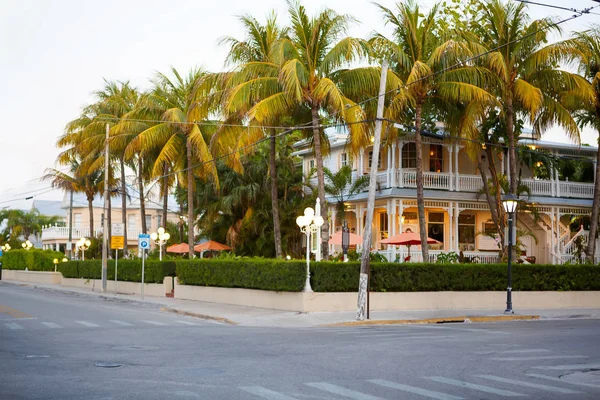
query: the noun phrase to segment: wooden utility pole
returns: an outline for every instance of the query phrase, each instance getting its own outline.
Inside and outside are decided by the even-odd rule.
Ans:
[[[370,177],[368,197],[368,202],[365,226],[363,237],[363,251],[361,259],[361,267],[358,298],[358,308],[356,318],[358,320],[364,320],[367,300],[367,289],[369,284],[370,254],[373,215],[374,211],[377,174],[377,168],[379,157],[385,97],[385,92],[387,77],[388,63],[385,59],[382,64],[381,73],[374,137],[371,165],[370,166]]]
[[[102,277],[101,292],[107,292],[107,268],[108,246],[108,210],[109,188],[108,184],[109,172],[109,125],[107,122],[106,127],[105,152],[104,181],[104,202],[103,235],[102,258],[102,268],[101,279]]]

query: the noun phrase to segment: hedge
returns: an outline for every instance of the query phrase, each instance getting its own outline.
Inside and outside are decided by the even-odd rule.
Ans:
[[[301,261],[290,261],[255,259],[230,260],[226,259],[201,259],[199,260],[185,260],[177,261],[177,275],[180,284],[206,286],[258,289],[264,290],[297,292],[303,289],[306,276],[306,263]]]
[[[54,259],[62,260],[64,256],[63,253],[52,250],[47,250],[33,249],[29,250],[17,249],[4,252],[0,260],[2,261],[2,268],[12,270],[23,270],[27,269],[31,271],[54,271]]]
[[[70,261],[66,263],[59,264],[58,270],[62,273],[65,278],[101,279],[102,264],[101,260],[88,260],[84,261]],[[171,261],[145,260],[144,283],[162,283],[165,276],[175,276],[175,262]],[[118,260],[118,281],[140,282],[141,278],[142,264],[141,260]],[[108,260],[107,271],[107,280],[114,280],[115,276],[115,260]]]
[[[458,291],[506,291],[507,281],[507,266],[503,264],[461,264],[371,263],[371,275],[370,290],[378,292]],[[519,291],[600,290],[600,266],[590,265],[547,265],[519,264],[512,267],[513,290]],[[358,288],[360,263],[356,262],[343,263],[325,262],[311,263],[312,289],[318,292],[356,292]]]

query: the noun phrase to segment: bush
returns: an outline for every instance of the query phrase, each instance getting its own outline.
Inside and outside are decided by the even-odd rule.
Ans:
[[[202,259],[200,260],[185,260],[177,261],[176,273],[180,283],[190,285],[258,289],[276,291],[289,291],[293,292],[302,291],[306,276],[306,264],[301,261],[287,261],[272,259],[243,259],[239,260],[227,259]]]
[[[59,261],[64,257],[63,253],[52,250],[47,250],[33,249],[29,250],[17,249],[4,252],[2,258],[3,268],[11,270],[25,270],[26,268],[31,271],[54,271],[54,265],[53,261],[56,257]]]
[[[87,260],[85,261],[73,261],[59,264],[59,271],[67,278],[101,279],[102,268],[102,264],[101,260]],[[144,271],[144,283],[162,283],[165,276],[175,276],[175,263],[171,261],[146,260]],[[118,260],[118,266],[117,277],[119,281],[141,282],[142,262],[141,260]],[[115,260],[108,260],[107,271],[107,280],[114,280],[115,276]]]

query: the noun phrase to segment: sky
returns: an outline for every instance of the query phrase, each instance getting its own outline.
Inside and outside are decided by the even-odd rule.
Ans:
[[[276,11],[282,24],[287,21],[285,0],[218,0],[105,0],[101,2],[74,0],[0,0],[0,75],[3,79],[0,91],[0,160],[4,170],[0,178],[0,208],[30,208],[32,199],[23,200],[30,196],[40,199],[62,199],[62,191],[49,189],[49,183],[39,181],[47,168],[56,168],[55,161],[59,151],[55,144],[68,122],[78,117],[82,108],[94,101],[93,92],[103,88],[104,80],[127,81],[142,90],[150,88],[150,81],[157,71],[167,72],[172,66],[185,74],[191,67],[201,67],[211,71],[223,71],[226,49],[218,45],[219,38],[229,35],[243,40],[243,30],[236,16],[250,14],[262,22],[271,10]],[[359,22],[351,25],[348,35],[366,38],[373,31],[389,34],[389,29],[383,25],[380,12],[369,0],[302,0],[311,16],[326,7],[354,16]],[[571,16],[573,12],[532,5],[528,8],[532,19],[554,15],[559,20]],[[565,32],[583,29],[593,22],[600,23],[600,9],[596,9],[597,15],[586,15],[562,26]],[[559,129],[552,129],[542,139],[561,142],[568,141]],[[583,9],[598,4],[590,0],[573,0],[568,2],[568,7]],[[582,136],[582,143],[595,143],[593,131],[587,129]],[[537,0],[542,3],[564,6],[563,0]],[[435,0],[422,0],[418,2],[427,9]],[[380,4],[393,8],[393,0],[380,0]]]

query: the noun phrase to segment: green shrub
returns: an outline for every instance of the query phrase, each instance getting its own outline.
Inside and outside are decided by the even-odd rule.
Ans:
[[[17,249],[4,252],[2,258],[3,268],[13,270],[25,270],[26,268],[31,271],[54,271],[54,259],[62,260],[65,254],[52,250],[47,250],[33,249],[29,250]]]
[[[183,260],[177,261],[176,273],[180,283],[190,285],[258,289],[276,291],[301,291],[304,286],[306,274],[306,264],[301,261],[290,261],[262,259],[243,259],[239,260],[225,259],[204,259],[200,260]]]
[[[102,269],[102,264],[101,260],[87,260],[83,261],[79,260],[59,264],[59,271],[67,278],[101,279]],[[165,276],[175,276],[175,262],[171,261],[145,260],[144,279],[145,283],[162,283]],[[141,259],[137,260],[118,260],[117,269],[117,277],[119,281],[141,282],[142,264]],[[115,276],[115,260],[108,260],[107,267],[107,280],[114,280]]]

